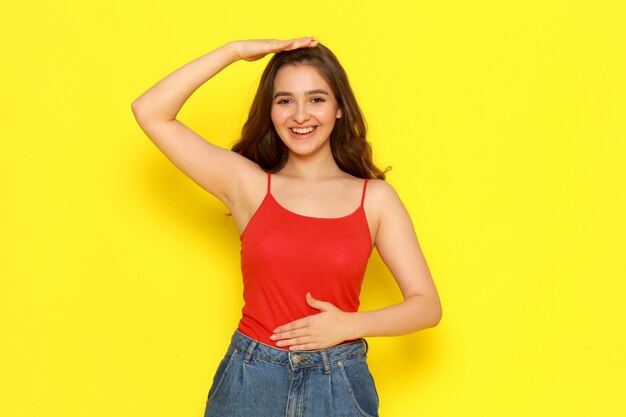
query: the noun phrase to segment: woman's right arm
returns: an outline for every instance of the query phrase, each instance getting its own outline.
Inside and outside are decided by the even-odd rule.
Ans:
[[[171,162],[204,189],[218,198],[232,210],[239,190],[239,185],[247,176],[257,174],[260,169],[258,165],[246,158],[230,150],[211,144],[181,122],[176,117],[182,106],[195,90],[227,66],[241,59],[252,61],[259,59],[270,53],[316,45],[311,37],[284,41],[267,40],[232,41],[194,60],[173,72],[146,91],[132,103],[131,107],[137,122],[146,134]]]

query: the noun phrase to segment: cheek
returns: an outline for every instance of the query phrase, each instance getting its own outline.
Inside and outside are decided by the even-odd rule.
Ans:
[[[273,107],[271,111],[271,119],[275,126],[283,125],[288,118],[288,112],[286,109],[278,107]]]
[[[319,109],[311,110],[310,113],[311,115],[321,122],[330,123],[334,123],[336,116],[336,111],[331,108],[325,108],[323,109]]]

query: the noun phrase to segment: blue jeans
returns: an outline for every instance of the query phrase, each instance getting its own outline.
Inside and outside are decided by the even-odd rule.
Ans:
[[[250,338],[235,330],[225,355],[218,366],[208,395],[204,417],[340,417],[378,417],[379,400],[374,381],[366,362],[368,345],[365,339],[319,350],[291,351],[276,348]]]

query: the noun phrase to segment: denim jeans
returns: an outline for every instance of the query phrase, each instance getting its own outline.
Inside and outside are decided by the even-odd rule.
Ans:
[[[290,351],[276,348],[257,341],[235,330],[225,355],[218,366],[208,395],[204,417],[356,417],[378,417],[379,399],[373,378],[366,362],[368,346],[366,339],[318,350]]]

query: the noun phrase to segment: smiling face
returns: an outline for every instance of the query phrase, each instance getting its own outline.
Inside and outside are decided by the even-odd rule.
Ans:
[[[302,64],[298,65],[287,65],[279,69],[275,75],[271,117],[274,127],[279,136],[291,153],[301,156],[310,155],[321,151],[331,153],[329,138],[335,124],[336,119],[342,116],[336,99],[329,85],[313,66]]]

